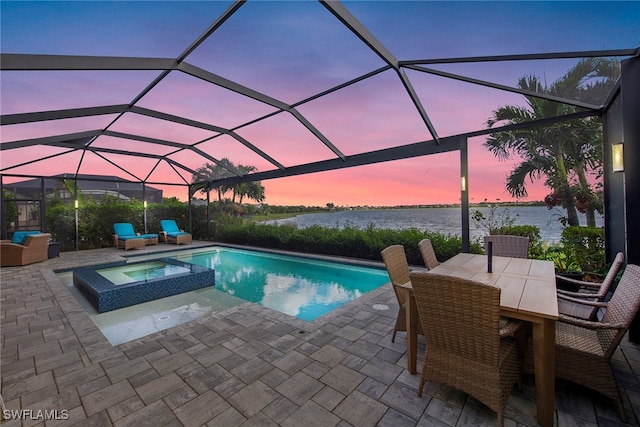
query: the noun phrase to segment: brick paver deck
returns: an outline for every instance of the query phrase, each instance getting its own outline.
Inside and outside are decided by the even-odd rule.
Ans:
[[[248,303],[115,347],[107,341],[53,271],[121,259],[123,250],[102,249],[67,253],[34,266],[0,268],[1,337],[1,392],[7,410],[32,410],[22,413],[28,420],[3,420],[2,426],[42,426],[44,415],[69,418],[45,422],[47,426],[248,426],[259,425],[306,426],[442,426],[493,425],[496,421],[495,414],[462,392],[429,382],[421,398],[417,396],[418,375],[410,375],[406,369],[404,333],[399,333],[394,344],[390,340],[397,307],[392,289],[387,285],[315,321],[307,322]],[[556,425],[561,426],[616,425],[620,423],[614,404],[603,397],[559,380],[556,389]],[[613,359],[615,369],[632,425],[636,425],[640,404],[640,387],[634,371],[640,369],[640,347],[625,340]],[[525,377],[523,392],[513,391],[507,406],[505,426],[536,426],[533,378]],[[144,249],[144,253],[177,248],[163,244]],[[375,303],[390,306],[388,311],[374,310]]]

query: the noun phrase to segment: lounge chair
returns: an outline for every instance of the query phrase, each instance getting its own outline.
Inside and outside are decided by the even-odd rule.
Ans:
[[[495,256],[499,256],[521,258],[528,258],[528,250],[529,238],[527,237],[511,235],[490,235],[484,237],[484,246],[485,252],[487,252],[489,242],[492,242],[492,254]]]
[[[561,289],[557,289],[558,301],[558,309],[559,313],[587,320],[595,320],[600,307],[596,305],[590,305],[582,303],[585,301],[600,302],[604,301],[607,296],[609,289],[614,282],[618,273],[624,262],[624,254],[620,251],[616,256],[607,274],[602,283],[588,282],[564,277],[560,275],[556,275],[557,282],[566,283],[576,287],[578,291],[574,292]]]
[[[126,250],[134,248],[143,248],[147,245],[154,245],[158,244],[158,234],[149,233],[145,234],[135,233],[132,223],[116,223],[113,225],[114,229],[114,245],[119,248],[124,248]]]
[[[185,243],[192,243],[192,235],[189,233],[179,229],[175,220],[161,220],[160,223],[165,239],[165,243],[175,243],[178,245]]]
[[[434,381],[468,393],[497,413],[499,426],[503,426],[504,410],[514,384],[520,384],[522,366],[518,340],[516,336],[524,332],[519,321],[509,320],[500,328],[500,288],[467,279],[424,272],[412,272],[410,276],[413,287],[417,307],[427,342],[418,393],[421,397],[425,381]]]
[[[24,240],[20,239],[21,243],[12,243],[12,241],[2,241],[0,244],[0,266],[4,267],[11,266],[21,266],[38,262],[45,261],[48,259],[48,242],[51,235],[47,233],[39,233],[37,234],[25,234]]]
[[[410,271],[403,245],[392,245],[381,251],[381,255],[386,267],[388,273],[399,305],[399,309],[392,337],[394,343],[396,334],[399,331],[406,332],[406,312],[409,302],[406,298],[406,290],[400,286],[410,282]],[[420,321],[418,319],[418,334],[423,335],[422,328]]]

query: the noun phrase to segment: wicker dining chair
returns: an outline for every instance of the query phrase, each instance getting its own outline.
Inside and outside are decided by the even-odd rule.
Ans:
[[[411,272],[410,277],[413,285],[417,308],[422,322],[427,343],[418,393],[421,397],[425,381],[435,381],[463,391],[471,395],[497,413],[499,426],[503,426],[505,405],[515,383],[520,383],[522,365],[519,345],[514,336],[520,331],[522,324],[518,321],[510,320],[500,329],[500,288],[466,279],[429,273]]]
[[[430,270],[438,266],[440,263],[437,258],[430,239],[423,239],[418,244],[422,257],[426,267]]]
[[[529,238],[527,237],[511,235],[490,235],[484,237],[484,248],[486,253],[488,250],[488,243],[492,241],[492,252],[494,256],[501,256],[519,258],[528,258],[528,252]]]
[[[611,358],[626,333],[640,306],[640,266],[628,264],[609,302],[586,302],[586,304],[599,306],[606,309],[601,321],[588,321],[561,314],[556,326],[556,377],[564,379],[596,391],[615,401],[622,421],[627,423],[627,418],[611,364]],[[526,372],[531,372],[533,354],[529,349],[525,359]]]
[[[584,301],[593,301],[600,302],[604,301],[624,262],[624,253],[618,252],[607,274],[601,283],[590,282],[573,279],[557,275],[555,280],[576,286],[578,290],[575,292],[559,289],[557,290],[558,300],[558,309],[559,313],[587,320],[595,320],[600,307],[581,303]]]
[[[399,309],[394,328],[392,338],[394,343],[397,331],[406,332],[406,313],[408,301],[406,299],[406,290],[400,287],[410,281],[410,270],[403,245],[392,245],[381,251],[381,255],[386,267],[389,276],[399,305]],[[418,334],[423,335],[422,328],[418,320]]]

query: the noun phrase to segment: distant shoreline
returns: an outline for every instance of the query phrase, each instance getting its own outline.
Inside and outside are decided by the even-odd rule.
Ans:
[[[432,204],[410,205],[378,206],[371,205],[351,206],[338,206],[332,209],[322,208],[322,210],[331,211],[356,210],[385,209],[414,209],[437,208],[461,208],[460,202],[455,204]],[[488,201],[479,202],[469,203],[469,207],[488,207],[492,206],[509,207],[543,206],[547,206],[544,201],[521,202],[504,202],[498,201],[490,202]]]
[[[367,205],[359,206],[339,206],[331,208],[323,207],[304,207],[310,210],[299,210],[300,206],[292,206],[296,211],[267,214],[265,215],[251,215],[244,218],[252,222],[259,222],[290,218],[302,215],[316,213],[327,213],[348,211],[385,210],[420,209],[461,208],[461,204],[426,204],[424,205],[410,205],[378,206]],[[547,206],[543,201],[523,202],[503,202],[498,201],[492,202],[469,203],[469,207],[473,208],[497,206],[502,207],[524,207]],[[284,206],[272,205],[282,208],[286,208],[289,206]]]

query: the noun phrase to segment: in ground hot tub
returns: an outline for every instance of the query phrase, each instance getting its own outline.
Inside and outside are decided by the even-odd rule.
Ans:
[[[168,258],[163,258],[149,261],[137,262],[114,266],[102,266],[81,268],[73,271],[73,284],[80,290],[96,309],[100,313],[118,309],[215,285],[215,270]]]

